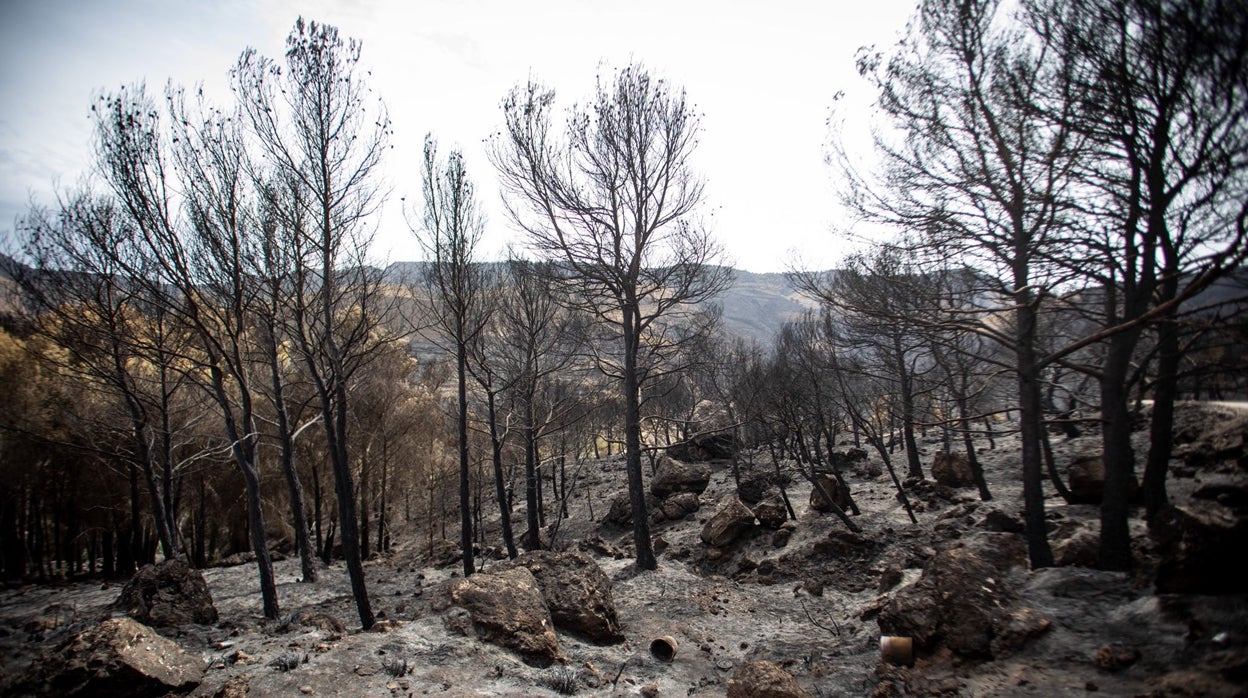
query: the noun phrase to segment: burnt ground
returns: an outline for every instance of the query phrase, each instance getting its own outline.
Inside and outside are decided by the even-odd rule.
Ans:
[[[798,518],[782,548],[773,532],[758,527],[722,555],[709,554],[698,535],[720,500],[734,492],[731,471],[717,463],[699,511],[684,520],[654,526],[662,548],[657,571],[636,573],[630,564],[630,532],[591,521],[589,510],[600,520],[625,479],[619,458],[590,464],[555,541],[591,554],[614,582],[613,594],[626,639],[617,645],[598,646],[560,632],[563,662],[547,668],[530,667],[509,651],[450,630],[428,606],[434,587],[455,575],[458,563],[435,566],[415,541],[366,564],[367,583],[380,624],[371,632],[359,632],[344,567],[333,564],[315,584],[299,583],[297,560],[276,562],[284,622],[263,621],[254,566],[246,564],[204,571],[221,618],[215,626],[189,625],[161,631],[210,665],[203,683],[192,695],[209,696],[247,684],[252,695],[384,696],[443,695],[519,696],[524,695],[647,696],[723,695],[734,667],[755,658],[779,662],[814,696],[869,696],[890,678],[906,695],[1039,696],[1087,695],[1248,696],[1248,595],[1157,595],[1151,584],[1156,555],[1143,522],[1132,520],[1140,566],[1132,574],[1104,572],[1075,565],[1029,572],[1018,566],[1008,573],[1022,604],[1047,616],[1052,627],[1015,652],[993,659],[966,659],[938,649],[907,671],[880,664],[878,611],[888,598],[916,582],[936,551],[996,527],[987,520],[1021,520],[1021,479],[1016,438],[1005,437],[979,451],[994,498],[981,503],[974,488],[941,492],[928,486],[914,495],[920,524],[911,526],[875,456],[848,478],[862,514],[855,519],[864,532],[851,536],[837,518],[808,509],[809,486],[799,480],[788,490]],[[27,586],[0,593],[0,689],[7,686],[45,650],[108,610],[122,585],[96,581],[49,587]],[[1170,489],[1175,500],[1213,481],[1245,486],[1245,471],[1238,467],[1190,467],[1184,458],[1210,431],[1233,435],[1248,432],[1248,414],[1233,406],[1188,406],[1180,413],[1178,458]],[[1061,543],[1096,531],[1098,510],[1094,505],[1069,505],[1052,493],[1046,502],[1052,539]],[[1053,439],[1058,464],[1099,450],[1099,437],[1092,434],[1072,439]],[[659,661],[648,652],[651,641],[663,635],[678,644],[673,662]],[[1124,668],[1106,667],[1106,647],[1129,658]],[[924,467],[941,446],[935,437],[922,442]],[[1242,561],[1227,559],[1225,574],[1242,574]]]

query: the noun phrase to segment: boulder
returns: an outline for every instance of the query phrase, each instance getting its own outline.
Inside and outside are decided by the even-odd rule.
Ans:
[[[830,460],[833,466],[838,469],[851,467],[859,463],[865,462],[868,458],[868,453],[863,449],[855,447],[840,451],[833,451],[829,453]]]
[[[669,446],[666,450],[667,455],[678,460],[688,462],[702,462],[714,460],[724,460],[732,458],[735,453],[733,438],[726,434],[711,434],[698,436],[692,439]]]
[[[1235,594],[1248,592],[1248,577],[1230,571],[1228,563],[1243,556],[1248,547],[1248,518],[1215,500],[1193,499],[1185,504],[1165,507],[1155,516],[1150,529],[1160,558],[1156,570],[1156,590],[1160,593],[1220,594]]]
[[[1052,626],[1052,620],[1044,614],[1032,608],[1023,607],[1010,612],[999,624],[991,645],[992,656],[1000,657],[1015,653],[1023,649],[1028,642],[1048,631]]]
[[[432,566],[439,568],[455,567],[462,563],[462,552],[458,542],[443,538],[437,538],[430,543],[429,547],[424,550],[424,556]]]
[[[1093,657],[1093,663],[1101,672],[1115,672],[1123,670],[1138,661],[1141,655],[1139,651],[1134,648],[1118,643],[1111,643],[1099,647]]]
[[[700,534],[701,540],[707,545],[714,548],[727,546],[741,534],[754,526],[755,518],[754,513],[737,496],[730,496],[721,502],[714,515],[708,520]]]
[[[772,545],[776,548],[782,548],[787,546],[793,534],[793,529],[789,528],[781,528],[772,535]]]
[[[971,547],[959,547],[940,552],[929,561],[919,581],[897,593],[881,610],[878,620],[882,634],[912,637],[919,648],[929,651],[941,645],[962,656],[992,658],[992,642],[1000,629],[1007,626],[1011,619],[1008,609],[1016,599],[1016,595],[997,564]]]
[[[772,530],[779,530],[788,519],[788,513],[783,501],[778,498],[769,498],[754,505],[752,510],[761,525]]]
[[[44,654],[34,664],[24,683],[32,693],[40,695],[105,697],[158,696],[191,690],[202,681],[206,667],[201,659],[185,651],[172,641],[161,636],[153,629],[126,616],[104,621],[70,637],[55,649]]]
[[[822,474],[815,476],[817,480],[832,498],[833,502],[844,511],[848,511],[850,507],[850,495],[848,489],[841,486],[841,482],[831,475]],[[811,509],[818,512],[825,513],[833,510],[818,488],[812,486],[809,503]]]
[[[662,514],[664,519],[674,521],[682,519],[698,510],[700,506],[699,495],[692,492],[681,492],[672,495],[663,500],[658,509]]]
[[[1053,540],[1052,547],[1055,565],[1060,566],[1075,566],[1092,568],[1096,566],[1099,553],[1099,528],[1092,526],[1081,526],[1074,529],[1068,536]]]
[[[433,604],[434,610],[445,611],[453,606],[467,611],[471,621],[472,629],[480,639],[509,649],[517,653],[525,663],[538,667],[547,667],[562,657],[553,627],[553,620],[535,576],[526,568],[518,566],[495,573],[491,572],[479,573],[466,578],[452,580],[444,586],[444,595]]]
[[[632,512],[630,495],[626,490],[616,495],[611,501],[607,513],[602,520],[603,523],[620,528],[626,528],[632,526]],[[646,502],[646,510],[653,515],[661,503],[658,498],[647,494],[645,498]]]
[[[821,560],[845,558],[864,558],[870,555],[872,550],[877,546],[877,542],[863,535],[838,526],[828,531],[825,537],[815,542],[811,550],[813,556]]]
[[[555,627],[600,643],[615,643],[624,639],[613,600],[611,581],[592,558],[581,552],[532,551],[523,554],[514,561],[501,563],[490,570],[499,571],[518,566],[528,570],[536,580]]]
[[[808,698],[811,694],[800,687],[793,676],[776,663],[765,661],[750,661],[744,663],[736,669],[727,683],[727,698]]]
[[[1098,454],[1080,456],[1074,459],[1068,469],[1068,488],[1071,494],[1073,503],[1100,504],[1103,495],[1105,479],[1105,469],[1102,457]],[[1129,486],[1130,496],[1133,500],[1137,497],[1139,489],[1138,481],[1133,473]]]
[[[183,559],[171,559],[158,564],[143,566],[125,586],[113,605],[141,623],[153,627],[171,627],[189,623],[214,624],[218,619],[218,613],[213,603],[212,597],[201,572],[191,569]]]
[[[705,491],[709,483],[711,472],[710,466],[704,463],[688,463],[665,456],[660,458],[656,472],[651,482],[650,491],[655,497],[664,498],[679,492],[689,492],[700,494]]]
[[[742,480],[737,490],[737,494],[740,499],[749,505],[753,505],[763,500],[772,487],[771,483],[767,477],[760,475],[753,475]]]
[[[1025,526],[1022,520],[1018,516],[999,510],[994,509],[988,512],[981,524],[983,528],[989,531],[1022,534],[1025,530]]]
[[[620,527],[625,527],[631,524],[632,520],[631,500],[628,492],[626,491],[618,494],[612,499],[607,513],[603,519],[604,523]]]
[[[931,473],[933,478],[938,484],[953,488],[970,487],[975,486],[973,475],[968,454],[964,452],[957,452],[937,451],[934,456],[931,467]]]
[[[212,698],[247,698],[250,694],[250,684],[251,676],[247,674],[243,674],[229,679],[212,694]]]

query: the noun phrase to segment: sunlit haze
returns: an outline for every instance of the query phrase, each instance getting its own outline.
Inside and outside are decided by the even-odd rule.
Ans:
[[[389,110],[395,135],[384,173],[390,195],[378,223],[377,257],[396,261],[420,257],[404,220],[404,208],[420,199],[419,161],[425,132],[433,132],[444,149],[461,146],[488,209],[487,254],[496,255],[518,237],[498,207],[497,183],[481,142],[501,126],[500,101],[509,88],[531,76],[556,89],[558,106],[589,98],[600,63],[615,68],[635,60],[680,87],[703,116],[703,134],[692,163],[706,177],[706,220],[734,266],[754,271],[780,271],[797,255],[809,264],[833,263],[845,247],[831,230],[846,223],[837,211],[831,174],[824,162],[833,97],[842,92],[841,110],[869,105],[870,89],[856,72],[853,57],[860,45],[889,46],[897,40],[914,5],[911,0],[877,0],[869,4],[799,0],[766,3],[641,1],[628,3],[452,1],[390,2],[365,0],[293,2],[123,0],[111,2],[9,0],[0,7],[0,95],[0,229],[7,236],[32,202],[51,204],[55,185],[71,186],[88,172],[91,147],[89,108],[92,94],[142,80],[157,94],[168,80],[188,86],[202,81],[208,95],[228,100],[227,71],[247,46],[277,58],[297,16],[337,25],[343,35],[363,40],[363,62]]]

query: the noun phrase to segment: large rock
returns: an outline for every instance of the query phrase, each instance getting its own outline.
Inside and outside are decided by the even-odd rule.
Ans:
[[[847,487],[841,487],[841,482],[831,475],[822,474],[815,476],[817,480],[832,498],[833,502],[843,511],[848,511],[850,507],[850,494]],[[833,511],[833,509],[817,487],[812,486],[809,503],[810,508],[815,511],[824,513]]]
[[[957,452],[937,451],[934,456],[931,467],[932,478],[939,484],[953,488],[970,487],[975,485],[969,458],[966,452]]]
[[[752,509],[755,516],[764,527],[774,530],[780,529],[788,519],[788,513],[783,501],[776,497],[772,497],[755,504]]]
[[[742,479],[737,489],[737,496],[750,506],[758,503],[764,499],[773,487],[769,479],[765,476],[755,474]]]
[[[667,455],[678,460],[688,462],[702,462],[714,460],[724,460],[732,458],[735,452],[735,448],[732,437],[726,434],[701,435],[687,441],[669,446],[666,450]]]
[[[25,682],[25,688],[33,694],[55,696],[124,697],[164,696],[172,692],[186,692],[201,683],[206,667],[201,659],[185,651],[172,641],[161,636],[153,629],[126,616],[103,621],[69,638],[54,650],[46,653],[34,664]]]
[[[721,502],[714,515],[708,520],[700,534],[701,540],[707,545],[714,548],[727,546],[741,534],[754,526],[755,518],[753,511],[735,496],[730,496]]]
[[[940,552],[929,561],[919,581],[895,594],[881,611],[878,620],[882,634],[912,637],[918,647],[927,651],[943,645],[957,654],[970,657],[993,657],[993,638],[1014,620],[1009,609],[1018,598],[1001,569],[1014,556],[1013,552],[1004,550],[988,555],[987,548],[959,547]]]
[[[628,526],[632,521],[631,500],[627,491],[617,494],[611,501],[607,513],[603,519],[604,523],[620,527]]]
[[[450,580],[445,587],[445,597],[434,602],[434,610],[444,610],[453,605],[467,611],[471,619],[472,628],[480,639],[513,650],[529,665],[545,668],[561,657],[551,615],[537,581],[532,573],[524,567],[516,567],[495,573],[478,573],[467,578]]]
[[[1105,469],[1102,457],[1098,454],[1079,456],[1073,460],[1068,469],[1068,487],[1074,503],[1099,504],[1103,497],[1105,478]],[[1139,489],[1138,481],[1133,473],[1129,486],[1129,495],[1132,499],[1136,499]]]
[[[681,492],[667,497],[656,509],[656,515],[661,514],[661,520],[677,521],[684,518],[697,511],[700,506],[700,500],[698,495],[692,492]]]
[[[536,580],[556,628],[580,635],[594,642],[612,643],[624,640],[612,595],[612,583],[594,560],[582,552],[569,552],[531,551],[522,555],[513,562],[506,562],[495,566],[491,571],[519,566],[528,570]]]
[[[218,613],[213,603],[211,594],[201,572],[191,569],[182,559],[171,559],[158,564],[144,566],[125,586],[113,606],[144,624],[154,627],[170,627],[189,623],[214,624],[218,619]]]
[[[727,683],[727,698],[808,698],[811,694],[800,687],[792,675],[777,664],[767,661],[749,661],[738,667]]]
[[[700,494],[705,491],[709,483],[711,472],[710,466],[704,463],[688,463],[664,456],[660,458],[656,472],[651,482],[650,491],[655,497],[664,498],[676,493],[689,492]]]
[[[843,451],[831,451],[828,455],[833,466],[839,469],[851,467],[859,463],[865,462],[868,458],[868,453],[864,449],[853,447]]]
[[[607,512],[603,519],[603,523],[621,528],[632,526],[632,512],[630,495],[626,490],[618,494],[612,499]],[[646,494],[646,511],[653,512],[659,506],[660,500],[653,496]]]
[[[1215,500],[1193,499],[1181,506],[1167,506],[1155,516],[1151,526],[1151,533],[1156,542],[1160,559],[1156,571],[1156,588],[1159,593],[1232,594],[1248,592],[1248,576],[1232,572],[1234,560],[1241,559],[1248,548],[1248,518]]]

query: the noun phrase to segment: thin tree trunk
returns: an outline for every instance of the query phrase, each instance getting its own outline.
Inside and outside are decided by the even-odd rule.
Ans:
[[[1101,535],[1097,566],[1105,570],[1124,571],[1131,569],[1133,563],[1131,551],[1129,524],[1129,490],[1134,468],[1134,457],[1131,445],[1131,424],[1126,383],[1131,351],[1135,344],[1135,331],[1127,331],[1114,336],[1110,341],[1101,377],[1102,427],[1102,457],[1105,469],[1105,481],[1101,507]]]
[[[456,353],[458,386],[458,441],[459,463],[459,494],[461,533],[460,538],[464,577],[471,576],[475,571],[473,552],[473,528],[467,424],[468,414],[466,378],[467,380],[466,357],[467,347],[464,340],[457,341]]]
[[[636,567],[640,570],[653,570],[658,568],[650,536],[641,458],[641,426],[639,368],[637,364],[640,336],[636,306],[626,303],[623,309],[624,349],[625,434],[626,464],[636,550]]]
[[[1172,316],[1162,317],[1158,330],[1158,376],[1154,391],[1154,400],[1150,428],[1150,444],[1143,476],[1142,493],[1147,517],[1150,519],[1167,504],[1166,482],[1169,464],[1173,451],[1172,435],[1176,400],[1178,391],[1178,369],[1182,358],[1178,337],[1178,329]],[[1169,281],[1162,286],[1170,286]]]
[[[491,453],[496,497],[500,512],[500,519],[504,544],[510,559],[515,559],[518,555],[518,550],[515,543],[511,519],[511,508],[508,500],[502,460],[502,441],[498,431],[495,391],[487,389],[487,407],[491,444]]]

